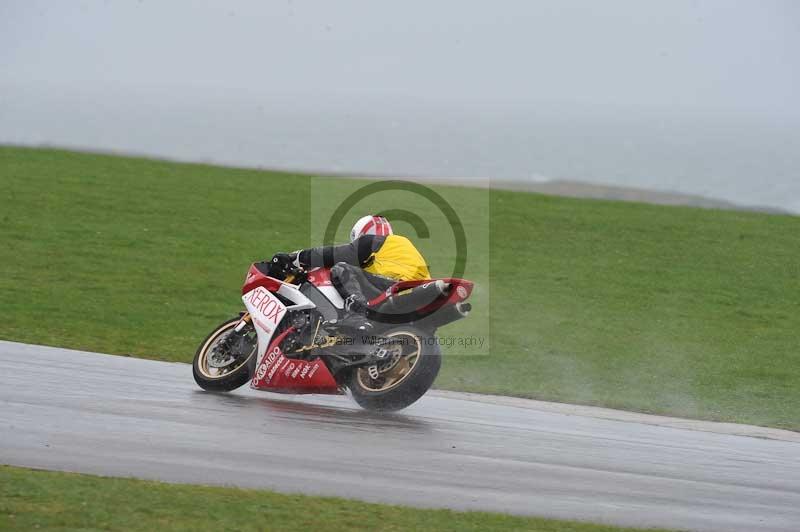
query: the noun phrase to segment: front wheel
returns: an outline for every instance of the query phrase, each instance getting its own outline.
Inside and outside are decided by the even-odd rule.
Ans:
[[[438,344],[433,336],[413,327],[403,326],[388,331],[381,335],[392,339],[387,348],[386,361],[376,365],[354,369],[348,380],[348,387],[355,401],[365,409],[377,411],[396,411],[407,407],[423,396],[432,385],[438,374],[441,366],[441,355]]]
[[[222,323],[213,330],[200,345],[194,357],[193,364],[193,372],[194,378],[198,385],[205,390],[212,391],[231,391],[245,384],[250,378],[254,366],[257,349],[257,334],[251,322],[239,333],[235,333],[234,329],[241,319],[235,318]]]

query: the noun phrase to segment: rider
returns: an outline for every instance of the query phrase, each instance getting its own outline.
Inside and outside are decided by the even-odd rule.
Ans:
[[[350,243],[341,245],[316,247],[297,251],[290,254],[276,254],[277,260],[290,260],[297,266],[306,268],[331,267],[331,281],[345,298],[345,309],[348,314],[339,325],[363,331],[371,327],[366,318],[367,302],[397,281],[430,279],[430,273],[425,260],[408,238],[394,234],[389,221],[382,216],[368,215],[357,220],[350,233]]]

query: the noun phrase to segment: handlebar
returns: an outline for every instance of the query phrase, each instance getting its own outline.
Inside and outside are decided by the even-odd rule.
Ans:
[[[295,266],[292,262],[281,261],[280,256],[275,256],[269,263],[269,274],[270,276],[286,282],[302,282],[307,277],[307,273],[304,268]]]
[[[298,284],[304,282],[307,278],[307,273],[305,269],[301,268],[293,267],[287,272],[285,276],[282,280],[287,283]]]

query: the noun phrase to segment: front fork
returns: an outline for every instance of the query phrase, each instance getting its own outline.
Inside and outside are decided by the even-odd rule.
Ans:
[[[240,314],[240,321],[234,329],[234,333],[240,333],[246,326],[252,322],[252,319],[248,311],[241,311]]]
[[[234,328],[231,333],[224,338],[220,344],[220,347],[227,351],[233,346],[240,336],[242,332],[252,321],[250,314],[243,310],[240,314],[240,321]]]

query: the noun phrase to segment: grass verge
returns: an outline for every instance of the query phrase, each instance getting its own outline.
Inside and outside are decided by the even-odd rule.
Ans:
[[[472,257],[491,268],[491,298],[475,300],[491,327],[492,350],[488,356],[447,357],[436,387],[605,406],[670,415],[758,424],[800,430],[800,341],[800,217],[552,197],[526,193],[437,187],[442,194],[468,212],[482,210],[488,194],[490,244]],[[188,362],[206,331],[239,309],[238,290],[248,263],[280,251],[309,245],[309,176],[49,150],[0,147],[0,339]],[[432,258],[434,275],[444,275],[434,242],[422,242],[423,251]],[[472,317],[445,330],[449,334],[467,334],[480,320]]]
[[[169,484],[147,481],[41,471],[4,466],[0,466],[0,530],[192,530],[270,530],[293,531],[322,530],[333,531],[377,530],[484,531],[522,530],[540,532],[613,532],[632,529],[565,521],[519,517],[479,512],[455,512],[447,510],[425,510],[396,506],[365,503],[335,498],[277,494],[271,491]]]

